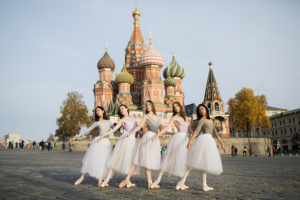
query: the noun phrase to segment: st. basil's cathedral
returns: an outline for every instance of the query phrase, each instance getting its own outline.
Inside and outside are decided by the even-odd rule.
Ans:
[[[109,55],[106,47],[104,55],[99,61],[97,66],[100,74],[100,78],[94,86],[94,107],[101,106],[105,108],[113,123],[117,123],[118,119],[117,115],[119,106],[123,104],[127,105],[130,111],[130,115],[140,123],[142,118],[145,113],[146,101],[151,100],[154,102],[157,114],[161,119],[164,127],[166,126],[172,117],[172,104],[177,101],[184,107],[184,93],[181,89],[182,80],[185,76],[185,70],[176,62],[174,54],[174,48],[172,59],[169,65],[163,71],[163,76],[165,80],[161,80],[161,71],[165,62],[163,57],[154,47],[151,38],[151,31],[150,34],[150,43],[147,48],[140,29],[139,19],[141,14],[136,8],[132,14],[134,21],[134,26],[132,34],[125,51],[124,63],[121,73],[117,74],[113,81],[113,73],[115,69],[115,64],[113,60]],[[209,108],[212,114],[221,115],[225,119],[220,123],[224,123],[223,134],[226,138],[229,125],[228,118],[224,112],[224,103],[221,98],[212,70],[210,62],[210,68],[205,95],[204,102]],[[98,135],[98,129],[94,129],[91,133],[91,136]],[[168,131],[177,132],[175,126]],[[144,126],[145,132],[148,128]]]

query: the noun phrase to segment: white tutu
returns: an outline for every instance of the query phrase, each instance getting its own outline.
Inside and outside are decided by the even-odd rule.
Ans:
[[[188,152],[188,150],[187,145],[189,140],[187,136],[187,133],[183,132],[179,132],[175,134],[174,134],[171,139],[167,147],[167,149],[165,153],[161,162],[161,170],[168,172],[168,173],[179,177],[183,177],[186,171],[186,163]]]
[[[221,174],[223,171],[222,163],[221,159],[216,143],[213,138],[211,134],[200,134],[193,144],[188,154],[187,165],[190,167],[200,170],[205,170],[209,173],[217,175]]]
[[[116,145],[112,154],[107,163],[107,167],[112,167],[114,170],[119,172],[119,173],[127,175],[129,173],[133,160],[133,159],[138,147],[135,137],[134,138],[135,134],[133,134],[128,138],[123,139],[125,135],[126,135],[130,132],[125,132],[127,133],[122,134],[119,139]],[[140,169],[141,168],[137,167],[134,172],[133,175],[137,175],[140,173]]]
[[[152,140],[156,135],[156,133],[149,131],[147,132],[146,132],[142,138],[138,147],[138,150],[135,155],[133,163],[139,166],[145,167],[145,168],[153,170],[160,170],[161,157],[160,148],[160,141],[158,138],[157,140],[152,142]]]
[[[98,144],[97,141],[99,139],[99,135],[98,137],[94,138],[89,147],[82,161],[82,164],[81,173],[84,174],[88,173],[91,177],[102,180],[105,179],[108,173],[109,168],[107,166],[107,162],[111,154],[111,145],[109,139],[106,138],[101,141]]]

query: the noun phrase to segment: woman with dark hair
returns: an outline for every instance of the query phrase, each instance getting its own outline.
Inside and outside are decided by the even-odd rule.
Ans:
[[[119,139],[115,147],[113,152],[107,162],[107,167],[110,167],[106,178],[101,185],[101,187],[106,187],[111,177],[114,170],[122,174],[127,175],[130,170],[131,164],[133,161],[134,155],[137,150],[138,145],[134,135],[125,140],[124,139],[132,130],[136,128],[136,120],[129,116],[129,110],[127,106],[122,104],[119,108],[118,113],[120,119],[117,125],[113,129],[102,136],[97,140],[102,142],[103,137],[107,136],[115,131],[123,125],[125,132]],[[129,181],[127,184],[127,188],[136,186]],[[138,175],[140,171],[138,167],[134,172],[135,175]]]
[[[151,174],[151,170],[160,170],[161,157],[160,152],[160,141],[158,140],[152,142],[152,140],[156,135],[158,133],[158,129],[162,130],[163,128],[160,118],[156,114],[155,106],[152,101],[148,100],[146,103],[146,114],[143,118],[139,126],[132,130],[129,134],[124,137],[124,140],[128,139],[130,136],[134,135],[137,131],[141,129],[144,124],[147,123],[148,131],[143,136],[141,140],[136,153],[129,173],[126,177],[125,180],[120,183],[119,187],[121,188],[125,186],[130,180],[130,178],[135,169],[140,166],[145,167],[145,171],[148,183],[148,189],[153,184]]]
[[[188,154],[187,161],[187,166],[188,170],[186,171],[185,175],[182,179],[178,184],[178,187],[183,186],[185,182],[187,176],[192,169],[201,170],[202,179],[203,183],[203,191],[209,191],[214,189],[207,186],[206,181],[206,172],[217,175],[222,174],[223,170],[221,158],[216,144],[212,136],[213,133],[222,146],[224,153],[226,152],[225,147],[214,125],[213,120],[210,118],[208,109],[204,104],[200,104],[197,109],[198,125],[193,135],[190,139],[187,148],[190,149]],[[203,134],[199,135],[193,144],[192,143],[193,139],[199,134],[202,129]]]
[[[189,140],[187,136],[188,129],[191,135],[193,131],[180,103],[175,101],[172,106],[173,108],[173,117],[170,121],[168,125],[158,134],[151,140],[154,141],[158,139],[160,135],[166,133],[167,130],[170,129],[173,124],[175,124],[179,132],[175,133],[171,138],[171,139],[161,162],[160,169],[160,173],[157,179],[151,186],[151,188],[158,188],[158,185],[164,172],[165,171],[173,175],[177,176],[180,180],[185,175],[186,169],[186,163],[188,152],[187,145]],[[177,191],[179,189],[186,190],[188,187],[184,185],[181,187],[176,187]]]
[[[85,174],[88,173],[92,177],[98,179],[98,185],[99,187],[103,179],[107,176],[108,170],[107,163],[108,159],[111,154],[111,146],[108,137],[104,138],[100,143],[97,143],[98,138],[108,132],[112,128],[114,128],[113,123],[107,118],[106,112],[104,108],[98,105],[95,110],[95,121],[87,130],[80,134],[74,137],[70,141],[71,144],[76,138],[81,136],[89,132],[98,126],[99,136],[95,137],[91,143],[82,161],[82,166],[81,170],[82,176],[75,183],[75,185],[79,185],[84,179]],[[116,133],[121,134],[121,131]]]

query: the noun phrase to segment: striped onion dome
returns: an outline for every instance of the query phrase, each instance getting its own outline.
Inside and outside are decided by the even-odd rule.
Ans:
[[[168,67],[163,71],[163,75],[165,79],[168,77],[168,68],[170,68],[170,75],[172,78],[175,77],[179,77],[183,79],[185,75],[185,72],[183,68],[179,66],[179,65],[175,59],[174,55],[172,59],[172,60]]]
[[[139,60],[139,66],[141,67],[149,65],[157,65],[161,67],[163,67],[164,63],[164,59],[160,53],[153,47],[152,42],[150,42],[150,44],[148,48],[141,56]]]
[[[128,72],[126,68],[127,67],[123,67],[123,68],[121,72],[121,73],[116,76],[115,81],[116,84],[123,83],[127,83],[131,84],[135,81],[134,80],[133,76],[129,73]]]
[[[168,74],[168,77],[164,80],[165,86],[166,87],[176,87],[177,83],[176,82],[173,78],[170,77],[170,74]]]
[[[108,51],[106,51],[102,58],[99,61],[97,65],[97,66],[99,70],[104,69],[109,69],[114,70],[115,68],[115,64],[114,62],[110,57],[107,52]]]

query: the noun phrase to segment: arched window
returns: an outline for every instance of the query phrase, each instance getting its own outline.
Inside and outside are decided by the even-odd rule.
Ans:
[[[215,106],[215,110],[218,111],[219,111],[219,105],[216,101]]]
[[[282,144],[287,144],[287,140],[283,139],[285,140],[282,140]]]
[[[133,98],[138,100],[138,95],[136,93],[134,96],[135,97]]]
[[[207,105],[209,111],[211,111],[211,104],[209,102]]]
[[[139,115],[138,113],[137,118],[140,119],[140,114]]]
[[[132,114],[132,118],[135,118],[136,117],[135,114]]]

